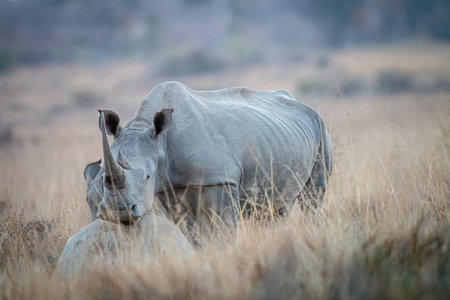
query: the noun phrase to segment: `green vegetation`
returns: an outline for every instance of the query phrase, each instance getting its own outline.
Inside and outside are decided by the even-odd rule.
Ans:
[[[321,96],[323,95],[332,88],[329,83],[323,80],[316,78],[307,78],[299,81],[298,85],[298,89],[300,93],[316,95],[320,95]]]
[[[6,71],[7,70],[13,67],[16,62],[16,55],[11,51],[0,51],[0,72]]]
[[[376,89],[383,93],[391,94],[404,92],[408,92],[414,88],[413,77],[405,72],[401,72],[393,70],[381,71],[377,76],[376,83]]]
[[[344,78],[339,82],[338,87],[340,92],[344,97],[346,96],[350,96],[359,95],[365,92],[367,88],[367,84],[363,79],[359,78]]]

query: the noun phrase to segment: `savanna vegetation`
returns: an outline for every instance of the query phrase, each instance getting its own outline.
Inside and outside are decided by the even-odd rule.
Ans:
[[[408,44],[304,53],[290,62],[232,67],[215,72],[201,73],[161,74],[156,66],[138,59],[119,59],[94,65],[58,63],[32,67],[21,67],[0,75],[0,297],[6,299],[68,299],[91,298],[111,299],[178,298],[210,299],[219,298],[264,299],[285,298],[328,299],[445,299],[450,293],[450,122],[449,46],[441,44],[422,46]],[[101,157],[100,133],[97,126],[97,106],[119,111],[124,123],[130,119],[139,102],[154,85],[166,79],[176,79],[195,89],[208,89],[239,85],[260,89],[286,89],[318,110],[323,116],[334,143],[334,170],[322,207],[306,213],[297,207],[288,219],[265,222],[252,218],[241,222],[240,234],[236,239],[218,238],[198,250],[199,261],[182,261],[158,258],[151,262],[142,262],[137,256],[133,265],[94,268],[92,272],[77,278],[63,279],[53,276],[56,261],[68,238],[90,223],[90,215],[85,199],[84,166]]]

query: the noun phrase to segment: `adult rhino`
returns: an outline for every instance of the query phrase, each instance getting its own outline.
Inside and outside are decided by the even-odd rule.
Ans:
[[[141,102],[133,118],[126,126],[122,127],[118,115],[110,110],[100,110],[99,124],[102,134],[105,169],[104,180],[104,197],[99,206],[98,217],[114,222],[129,223],[137,222],[152,206],[155,196],[161,200],[168,210],[175,204],[193,212],[198,223],[223,225],[233,231],[238,224],[240,203],[250,202],[259,205],[269,207],[274,211],[288,211],[296,197],[303,193],[311,203],[321,203],[332,168],[332,147],[330,137],[319,114],[308,106],[297,101],[286,91],[258,91],[246,88],[230,88],[214,91],[195,91],[178,82],[166,82],[156,86]],[[110,148],[107,134],[115,137]]]

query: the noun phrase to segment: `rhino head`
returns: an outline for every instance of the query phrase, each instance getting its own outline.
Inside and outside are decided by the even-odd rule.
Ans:
[[[129,224],[138,222],[141,217],[150,210],[153,204],[157,174],[163,164],[165,157],[165,145],[159,142],[159,138],[171,128],[173,109],[164,109],[156,113],[151,124],[147,128],[139,127],[121,127],[119,115],[109,110],[100,110],[99,125],[102,135],[103,153],[104,161],[103,188],[104,194],[103,199],[99,204],[97,216],[102,219],[118,223]],[[113,135],[114,139],[110,148],[107,135]]]

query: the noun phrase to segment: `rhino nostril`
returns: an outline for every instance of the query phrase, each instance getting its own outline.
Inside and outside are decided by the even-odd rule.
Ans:
[[[136,208],[136,204],[133,204],[131,208],[131,211],[134,211]]]

